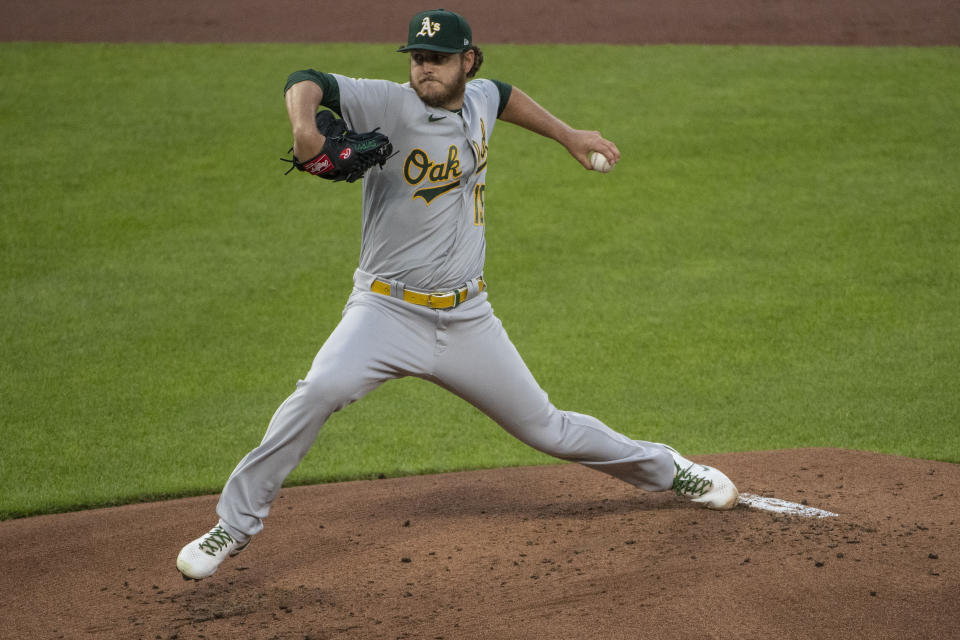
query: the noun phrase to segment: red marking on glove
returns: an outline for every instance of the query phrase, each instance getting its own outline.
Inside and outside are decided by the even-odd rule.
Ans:
[[[339,155],[342,160],[346,160],[350,157],[352,153],[352,148],[348,147],[342,150]]]
[[[307,162],[302,165],[303,170],[313,175],[321,175],[335,168],[333,163],[326,154],[322,154]]]

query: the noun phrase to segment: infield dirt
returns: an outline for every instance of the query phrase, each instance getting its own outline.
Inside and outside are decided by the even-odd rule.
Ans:
[[[183,582],[174,565],[180,547],[215,524],[213,496],[0,522],[0,638],[296,638],[581,638],[593,640],[613,638],[956,638],[960,619],[960,465],[833,449],[806,449],[693,457],[725,470],[743,491],[803,503],[838,514],[824,519],[780,515],[742,507],[724,513],[705,510],[667,493],[648,494],[576,465],[482,471],[284,489],[263,532],[244,552],[204,582]],[[478,42],[555,42],[891,45],[960,45],[960,4],[928,0],[821,0],[641,1],[510,3],[500,0],[450,7],[469,16]],[[238,42],[403,41],[407,17],[424,7],[418,3],[360,1],[331,12],[329,3],[225,1],[128,3],[112,0],[81,3],[55,0],[42,3],[8,3],[0,9],[0,40]]]

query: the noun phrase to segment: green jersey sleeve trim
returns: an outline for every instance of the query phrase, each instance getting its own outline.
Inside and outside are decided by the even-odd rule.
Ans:
[[[500,98],[498,107],[497,116],[499,118],[506,106],[512,92],[512,85],[496,80],[490,80],[494,83],[498,90]]]
[[[330,74],[316,71],[313,69],[296,71],[289,75],[284,90],[284,94],[295,84],[304,81],[311,81],[318,85],[323,91],[323,96],[321,105],[330,109],[335,112],[338,116],[342,116],[340,109],[340,94],[339,85],[335,77]]]

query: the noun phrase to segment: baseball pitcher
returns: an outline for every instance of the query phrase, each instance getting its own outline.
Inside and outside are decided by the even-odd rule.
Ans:
[[[490,140],[499,121],[515,124],[560,143],[586,169],[606,171],[621,159],[617,146],[594,131],[572,129],[516,87],[494,80],[474,78],[484,59],[464,18],[450,11],[433,10],[417,14],[410,22],[406,45],[398,50],[409,55],[409,82],[405,84],[306,70],[290,74],[284,93],[293,135],[292,168],[334,181],[362,179],[362,235],[359,263],[340,323],[321,347],[308,372],[274,414],[261,443],[240,461],[223,489],[217,508],[218,525],[181,549],[176,565],[186,580],[210,577],[225,559],[240,552],[259,531],[286,477],[302,461],[329,416],[390,379],[412,375],[432,382],[471,403],[516,438],[542,452],[604,472],[646,491],[670,490],[714,509],[730,509],[737,503],[738,491],[721,471],[688,461],[666,445],[630,439],[591,416],[555,408],[533,377],[492,310],[483,273],[485,254],[485,194]]]

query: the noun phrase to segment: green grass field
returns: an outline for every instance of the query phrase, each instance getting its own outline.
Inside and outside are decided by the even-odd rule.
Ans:
[[[591,413],[633,437],[669,442],[690,454],[815,446],[856,448],[960,463],[960,49],[722,47],[489,46],[482,76],[511,81],[572,125],[600,130],[619,145],[624,159],[609,176],[582,171],[558,145],[504,123],[493,132],[487,196],[488,277],[493,305],[534,373],[559,407]],[[305,67],[404,81],[406,62],[387,45],[81,45],[0,43],[0,214],[0,518],[218,491],[237,461],[258,442],[266,425],[340,317],[359,249],[359,187],[282,174],[290,136],[281,94],[287,73]],[[386,385],[332,419],[288,484],[551,462],[513,439],[471,407],[420,380],[401,380]]]

